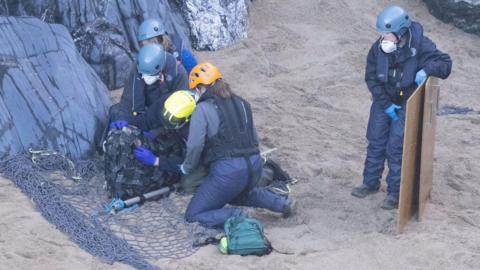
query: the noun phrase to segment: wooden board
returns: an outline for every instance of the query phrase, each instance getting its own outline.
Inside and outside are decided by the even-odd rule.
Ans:
[[[436,122],[436,116],[438,107],[439,89],[439,78],[430,77],[427,82],[425,88],[425,98],[423,118],[422,138],[421,149],[420,179],[419,194],[419,198],[418,219],[422,218],[425,208],[426,203],[429,198],[432,187],[433,169],[434,149]]]
[[[405,120],[404,139],[402,161],[401,179],[397,224],[397,229],[399,232],[403,232],[405,226],[418,209],[419,180],[420,168],[420,156],[421,138],[423,115],[425,84],[425,83],[418,87],[408,100],[405,115]]]

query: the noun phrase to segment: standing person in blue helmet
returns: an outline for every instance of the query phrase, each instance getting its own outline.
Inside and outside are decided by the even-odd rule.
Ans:
[[[249,103],[232,92],[228,84],[224,81],[218,68],[208,63],[201,63],[193,68],[189,77],[189,88],[195,89],[199,98],[195,109],[191,117],[186,156],[180,168],[183,174],[191,172],[201,163],[209,167],[206,178],[194,194],[186,210],[186,221],[191,222],[197,222],[208,227],[222,226],[229,217],[242,215],[241,209],[237,207],[223,207],[227,204],[266,208],[275,212],[282,213],[284,217],[291,215],[295,205],[292,200],[281,196],[265,188],[254,187],[261,173],[263,162],[258,150],[258,140]]]
[[[176,57],[177,61],[183,65],[189,75],[192,68],[197,65],[197,61],[193,55],[185,45],[185,44],[179,35],[175,33],[167,33],[165,26],[160,20],[154,19],[147,19],[141,24],[139,28],[138,39],[139,44],[142,46],[149,43],[159,43],[163,45],[165,49],[175,57]]]
[[[381,36],[372,46],[368,54],[365,77],[366,84],[372,95],[373,101],[371,106],[367,132],[368,145],[363,176],[363,184],[354,188],[351,193],[354,197],[363,198],[378,191],[386,158],[388,165],[387,186],[387,195],[381,207],[385,209],[393,209],[398,207],[403,146],[406,102],[417,87],[425,81],[428,76],[434,76],[444,79],[448,77],[451,71],[452,62],[448,54],[442,53],[431,40],[423,35],[423,28],[420,23],[412,21],[407,12],[399,6],[388,6],[377,17],[376,28]]]

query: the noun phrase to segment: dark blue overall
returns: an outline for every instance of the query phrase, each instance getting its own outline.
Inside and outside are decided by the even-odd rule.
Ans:
[[[430,76],[445,78],[450,74],[452,63],[448,54],[440,52],[432,41],[423,35],[423,30],[420,24],[413,22],[404,39],[404,46],[389,54],[384,53],[379,46],[380,39],[374,43],[368,53],[365,80],[372,95],[373,102],[371,106],[367,132],[368,145],[363,176],[363,183],[374,191],[380,187],[380,181],[384,168],[385,159],[387,159],[389,170],[386,181],[388,185],[387,191],[389,196],[398,198],[400,189],[400,183],[404,132],[406,101],[416,88],[415,77],[416,73],[422,69]],[[394,121],[383,111],[393,104],[401,105],[401,109],[397,110],[398,120]]]

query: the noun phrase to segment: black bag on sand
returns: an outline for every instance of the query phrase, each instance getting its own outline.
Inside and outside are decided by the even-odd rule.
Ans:
[[[181,150],[181,146],[177,145],[176,140],[170,140],[165,136],[159,136],[154,140],[147,138],[140,129],[133,126],[127,126],[120,130],[114,129],[110,130],[104,145],[105,179],[110,196],[114,198],[119,198],[124,200],[132,197],[139,196],[143,194],[172,184],[178,181],[180,177],[178,173],[168,173],[160,171],[158,168],[145,165],[136,159],[133,152],[136,146],[142,145],[148,148],[157,155],[163,154],[167,155]]]
[[[263,166],[261,178],[258,181],[256,186],[269,188],[271,191],[276,193],[280,195],[288,197],[290,190],[289,185],[294,184],[295,180],[292,178],[290,176],[287,172],[283,170],[277,162],[271,159],[266,159],[266,160]]]

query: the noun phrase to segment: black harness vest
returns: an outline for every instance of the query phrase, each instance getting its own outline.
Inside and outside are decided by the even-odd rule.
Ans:
[[[218,133],[211,138],[207,139],[204,156],[207,164],[219,159],[229,157],[247,157],[259,153],[258,142],[254,133],[253,119],[250,104],[241,98],[234,95],[229,98],[223,98],[208,91],[200,98],[199,102],[211,100],[216,106],[220,120]]]

